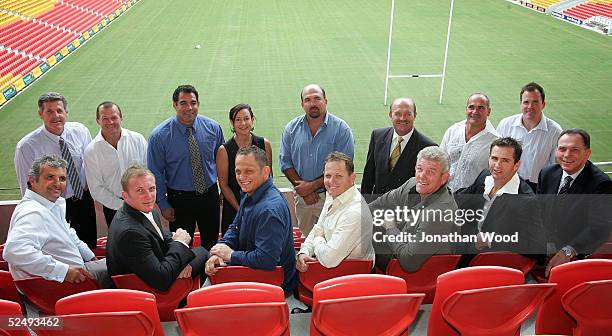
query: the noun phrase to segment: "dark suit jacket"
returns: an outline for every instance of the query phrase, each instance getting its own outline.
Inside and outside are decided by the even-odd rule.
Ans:
[[[393,171],[389,171],[389,158],[394,131],[393,127],[375,129],[372,132],[368,150],[366,164],[364,169],[361,187],[362,194],[384,194],[403,185],[409,179],[415,176],[416,157],[419,151],[425,147],[437,145],[433,141],[420,133],[415,129],[404,149]]]
[[[545,254],[546,242],[541,216],[541,211],[537,197],[527,182],[520,178],[518,194],[504,194],[497,196],[490,208],[481,228],[481,232],[494,232],[498,235],[511,235],[518,232],[518,242],[492,242],[490,249],[476,251],[474,243],[466,243],[464,253],[473,253],[491,251],[511,251],[523,254]],[[483,209],[486,201],[483,195],[485,188],[485,178],[491,175],[489,169],[484,169],[478,176],[473,184],[467,188],[458,191],[455,196],[459,208],[476,210]],[[476,219],[463,225],[461,234],[478,234],[478,223]]]
[[[593,252],[609,237],[612,224],[612,181],[607,175],[588,160],[585,167],[572,184],[567,195],[551,196],[545,194],[556,195],[560,186],[562,174],[562,168],[557,164],[546,167],[540,172],[538,182],[538,193],[545,204],[544,215],[544,222],[549,240],[553,240],[558,248],[568,245],[572,246],[579,254],[588,254]]]
[[[148,219],[139,211],[125,203],[122,207],[118,210],[109,229],[107,244],[107,254],[106,259],[109,275],[117,275],[134,273],[150,286],[161,291],[167,290],[177,278],[181,271],[189,264],[193,266],[192,275],[194,276],[200,273],[206,260],[207,254],[205,249],[199,248],[192,250],[180,242],[172,240],[171,233],[163,228],[157,212],[153,211],[154,218],[165,239],[161,238]]]

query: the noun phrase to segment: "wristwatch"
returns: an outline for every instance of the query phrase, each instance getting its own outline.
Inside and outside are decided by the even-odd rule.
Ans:
[[[563,251],[566,257],[571,258],[575,256],[576,254],[576,252],[574,248],[568,245],[561,249],[561,251]]]

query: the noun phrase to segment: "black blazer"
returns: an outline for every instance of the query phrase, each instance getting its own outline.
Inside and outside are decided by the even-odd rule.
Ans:
[[[150,286],[160,291],[166,291],[177,278],[181,271],[190,263],[193,268],[192,273],[193,277],[200,272],[206,260],[205,250],[201,247],[193,251],[180,242],[171,240],[171,233],[162,227],[157,211],[153,211],[154,218],[165,239],[161,238],[148,219],[139,211],[125,203],[122,207],[118,210],[109,229],[107,244],[107,252],[106,261],[109,275],[117,275],[134,273]]]
[[[362,180],[361,189],[361,194],[376,194],[380,195],[397,188],[404,184],[410,178],[415,176],[416,157],[419,151],[424,148],[430,146],[434,146],[437,144],[420,133],[415,129],[404,149],[393,171],[389,171],[389,155],[394,132],[392,127],[376,129],[372,131]]]
[[[572,184],[567,195],[559,196],[546,196],[550,195],[556,195],[560,186],[562,174],[562,168],[557,164],[546,167],[540,171],[538,182],[538,193],[545,205],[544,214],[544,224],[550,239],[555,242],[558,248],[568,245],[572,246],[579,254],[588,254],[593,252],[604,242],[608,239],[612,225],[612,181],[607,175],[588,160],[585,167]]]
[[[518,243],[508,242],[492,243],[491,248],[479,252],[494,251],[512,251],[517,253],[534,255],[546,253],[546,241],[541,216],[541,211],[537,197],[527,182],[520,178],[519,190],[517,195],[509,194],[504,194],[497,197],[491,206],[482,226],[482,232],[492,232],[503,235],[511,235],[518,231]],[[486,200],[483,196],[485,189],[485,178],[491,175],[489,169],[484,169],[470,187],[458,191],[455,196],[459,208],[476,210],[483,209]],[[476,218],[462,226],[462,234],[476,234],[478,231]],[[477,253],[474,243],[465,244],[465,253]]]

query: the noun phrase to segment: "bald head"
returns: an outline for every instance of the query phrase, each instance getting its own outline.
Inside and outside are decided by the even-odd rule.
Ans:
[[[309,84],[305,86],[301,92],[301,98],[302,102],[306,93],[312,93],[316,92],[322,95],[323,98],[326,99],[326,93],[324,89],[318,84]]]
[[[467,127],[469,127],[475,131],[481,130],[486,127],[487,120],[491,112],[490,102],[489,98],[485,94],[479,93],[475,93],[470,95],[466,104],[466,119]]]
[[[390,107],[389,116],[395,131],[399,136],[403,136],[411,132],[414,126],[414,122],[416,118],[416,105],[413,99],[406,97],[402,97],[394,100]]]

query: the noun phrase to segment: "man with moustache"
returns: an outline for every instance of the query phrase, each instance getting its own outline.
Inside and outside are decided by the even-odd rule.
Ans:
[[[295,256],[291,218],[287,202],[281,192],[273,185],[267,158],[266,152],[257,146],[251,145],[239,149],[236,156],[235,167],[236,178],[243,193],[238,211],[233,223],[229,227],[223,237],[210,251],[211,256],[206,263],[206,273],[213,276],[217,271],[218,266],[233,265],[242,265],[254,269],[271,270],[278,266],[282,266],[284,273],[284,279],[281,286],[286,294],[291,294],[297,283],[295,264]]]
[[[612,182],[609,177],[592,163],[589,159],[591,153],[590,142],[590,135],[584,129],[572,128],[562,132],[557,142],[556,155],[557,164],[546,167],[540,172],[538,187],[538,193],[545,203],[544,222],[549,242],[548,250],[550,258],[546,265],[545,275],[549,274],[551,268],[575,259],[581,259],[594,252],[609,237],[612,226],[612,212],[610,208],[612,197]]]
[[[224,141],[221,127],[216,121],[198,114],[200,104],[198,91],[192,85],[181,85],[176,88],[172,96],[173,106],[177,114],[163,122],[153,130],[149,138],[147,165],[154,175],[157,185],[157,203],[162,212],[162,216],[170,222],[170,230],[175,231],[179,228],[184,228],[192,237],[197,223],[201,236],[202,246],[208,249],[217,242],[219,222],[219,194],[217,182],[216,161],[217,150]]]
[[[559,124],[542,113],[545,106],[545,93],[543,88],[535,82],[530,82],[522,88],[519,96],[521,104],[521,114],[519,114],[504,118],[497,126],[497,131],[501,137],[511,137],[519,141],[522,145],[523,150],[522,163],[519,169],[518,174],[531,186],[534,191],[537,190],[538,175],[541,169],[547,165],[555,163],[555,158],[556,142],[562,130]]]
[[[297,222],[302,233],[307,236],[319,217],[324,203],[324,195],[323,173],[324,159],[333,151],[343,152],[353,159],[354,153],[354,140],[352,132],[346,122],[327,111],[327,100],[325,91],[319,84],[309,84],[302,89],[301,96],[301,105],[305,114],[295,118],[288,123],[284,130],[281,141],[280,156],[280,168],[290,183],[294,186]]]
[[[103,204],[103,214],[109,227],[117,210],[122,206],[123,202],[121,195],[122,190],[120,180],[124,171],[131,165],[146,165],[147,142],[141,134],[121,127],[122,113],[120,107],[114,102],[106,101],[99,104],[96,109],[96,122],[100,127],[100,132],[85,149],[84,156],[84,161],[87,180],[93,199]]]
[[[63,95],[53,92],[42,93],[38,100],[38,113],[44,124],[25,136],[17,143],[14,160],[16,173],[23,196],[28,187],[28,172],[35,159],[47,154],[57,154],[67,162],[67,173],[68,183],[62,196],[66,201],[66,219],[75,230],[80,239],[84,241],[91,248],[95,248],[97,236],[94,202],[88,189],[83,157],[85,149],[91,141],[90,131],[83,124],[75,122],[68,122],[68,102]]]
[[[450,173],[449,188],[453,193],[460,189],[469,187],[473,183],[480,172],[488,166],[489,152],[489,148],[492,142],[499,137],[499,136],[493,125],[488,119],[491,112],[490,101],[487,95],[480,93],[474,93],[468,97],[465,111],[466,119],[456,123],[447,129],[444,135],[440,147],[449,155],[450,161]]]
[[[111,275],[135,274],[151,287],[159,291],[167,291],[177,278],[195,277],[201,273],[204,264],[208,256],[208,252],[201,246],[190,249],[188,245],[191,239],[190,235],[184,230],[179,228],[172,234],[161,225],[159,214],[154,210],[156,202],[156,187],[155,178],[149,170],[140,166],[130,166],[123,174],[121,180],[122,190],[122,196],[125,201],[123,205],[117,212],[109,229],[107,245],[107,259],[108,270]]]
[[[380,195],[399,187],[410,178],[414,177],[417,153],[423,148],[436,145],[433,141],[415,129],[414,125],[417,115],[415,102],[410,98],[396,98],[390,106],[389,117],[393,127],[374,129],[371,135],[361,186],[361,194],[371,194]]]
[[[13,279],[18,280],[39,277],[58,282],[81,283],[87,278],[96,279],[101,286],[110,288],[111,282],[108,276],[105,261],[97,259],[89,247],[77,237],[75,230],[69,226],[65,219],[66,203],[65,199],[61,197],[65,190],[67,182],[67,162],[57,155],[45,155],[34,160],[28,175],[29,188],[25,190],[23,198],[14,211],[12,215],[6,243],[4,247],[3,258],[8,262],[10,271]]]

